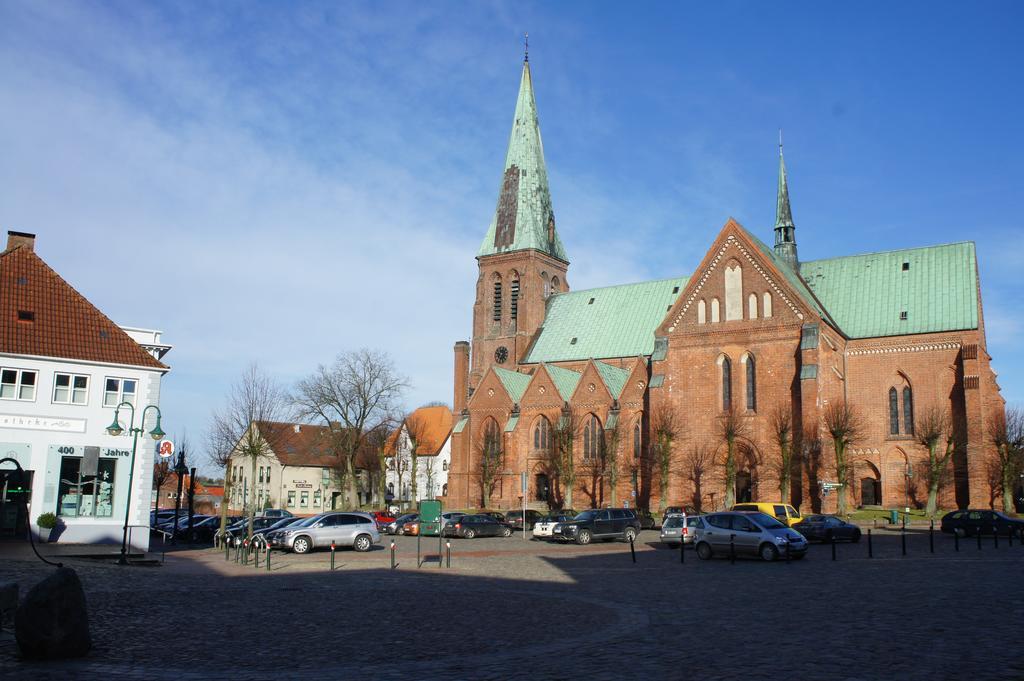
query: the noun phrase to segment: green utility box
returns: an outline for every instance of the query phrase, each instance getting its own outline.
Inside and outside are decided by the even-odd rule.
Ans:
[[[422,536],[440,536],[442,520],[442,505],[440,500],[423,500],[418,503],[419,521],[419,534]]]
[[[889,524],[895,525],[899,523],[898,510],[890,510],[889,515]]]

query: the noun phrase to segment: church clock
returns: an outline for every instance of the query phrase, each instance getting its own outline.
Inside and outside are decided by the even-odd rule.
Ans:
[[[495,360],[498,364],[502,364],[507,361],[508,357],[508,349],[504,346],[499,346],[496,350],[494,356]]]

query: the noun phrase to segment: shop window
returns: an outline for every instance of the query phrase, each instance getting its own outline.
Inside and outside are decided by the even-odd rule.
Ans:
[[[309,503],[309,491],[303,489],[300,493],[300,507],[304,508],[308,507]]]
[[[3,369],[0,373],[0,398],[12,400],[34,401],[37,381],[37,372],[32,370],[12,369]]]
[[[318,508],[321,504],[321,490],[314,490],[313,499],[313,505]]]
[[[108,377],[105,382],[104,399],[103,405],[106,407],[116,407],[125,401],[135,406],[135,401],[137,390],[137,381],[133,379],[119,378],[110,378]]]
[[[64,517],[113,517],[113,498],[116,464],[116,459],[98,459],[96,474],[83,474],[83,457],[62,457],[58,488],[57,515]]]
[[[53,403],[84,405],[87,403],[89,377],[85,375],[76,375],[61,373],[56,373],[54,380],[54,388]]]
[[[287,505],[290,507],[295,507],[296,494],[294,490],[289,490],[287,493]]]

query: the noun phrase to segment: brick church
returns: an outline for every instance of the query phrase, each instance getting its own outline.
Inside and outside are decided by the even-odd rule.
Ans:
[[[992,505],[998,496],[990,483],[987,426],[991,414],[1005,406],[987,353],[975,246],[966,242],[801,262],[781,146],[773,247],[730,218],[718,232],[696,270],[680,277],[578,291],[569,289],[569,254],[559,237],[547,177],[529,61],[524,64],[496,210],[476,257],[479,271],[474,300],[472,342],[455,343],[452,460],[445,492],[448,507],[518,508],[524,503],[532,508],[628,505],[657,511],[665,505],[696,504],[707,510],[735,501],[779,501],[782,480],[789,471],[788,502],[809,510],[834,511],[841,494],[850,506],[922,506],[927,492],[920,469],[928,453],[914,432],[924,413],[941,413],[951,422],[957,443],[938,497],[940,508]],[[833,442],[824,419],[831,405],[842,405],[860,424],[846,454],[849,466],[839,481]],[[778,423],[789,423],[791,458],[783,464]],[[734,424],[731,448],[723,436],[724,421]]]

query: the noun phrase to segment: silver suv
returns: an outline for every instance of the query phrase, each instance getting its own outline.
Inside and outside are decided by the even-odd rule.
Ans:
[[[697,528],[694,540],[698,557],[706,561],[716,555],[728,555],[734,550],[736,555],[758,556],[767,561],[773,561],[787,554],[794,559],[801,559],[807,553],[808,541],[799,533],[773,517],[761,512],[721,512],[703,515],[703,523]]]
[[[379,543],[380,537],[374,518],[368,514],[352,512],[337,512],[323,514],[277,531],[269,540],[272,547],[289,549],[298,554],[303,554],[319,547],[330,547],[333,542],[337,547],[350,546],[361,552],[369,551],[374,543]]]

